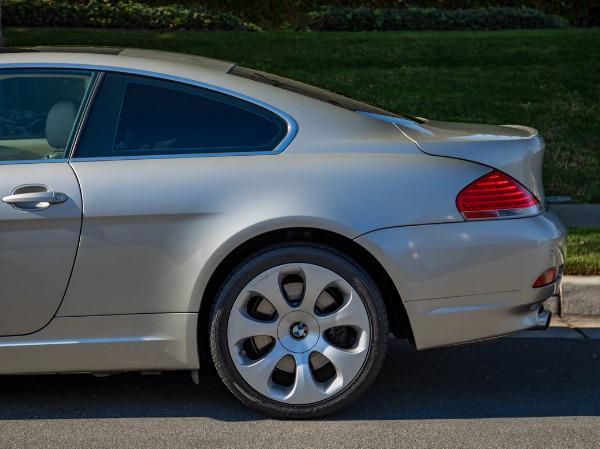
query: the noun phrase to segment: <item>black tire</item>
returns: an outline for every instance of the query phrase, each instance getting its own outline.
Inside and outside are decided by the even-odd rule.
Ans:
[[[290,242],[271,246],[247,258],[234,269],[217,293],[210,320],[210,349],[217,372],[231,392],[244,403],[272,416],[282,418],[314,418],[338,411],[357,399],[375,379],[384,361],[388,343],[388,322],[384,302],[374,282],[362,267],[344,253],[323,245],[303,242]],[[260,294],[257,290],[269,292]]]

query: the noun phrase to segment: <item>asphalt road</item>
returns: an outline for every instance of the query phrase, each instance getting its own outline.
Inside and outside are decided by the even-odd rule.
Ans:
[[[270,419],[241,405],[230,395],[211,371],[202,374],[200,387],[193,384],[188,373],[172,372],[157,376],[141,376],[138,372],[100,378],[84,375],[19,376],[0,377],[0,448],[37,448],[230,447],[328,448],[333,447],[467,447],[480,448],[555,447],[598,448],[600,444],[600,339],[505,338],[494,344],[474,347],[459,347],[417,352],[404,342],[393,338],[387,363],[372,389],[349,410],[330,418],[311,421],[281,421]]]

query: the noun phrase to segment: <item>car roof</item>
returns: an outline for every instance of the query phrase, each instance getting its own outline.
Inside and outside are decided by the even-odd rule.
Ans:
[[[232,62],[200,56],[155,50],[114,47],[63,46],[49,47],[8,47],[0,48],[0,54],[7,53],[28,53],[32,52],[55,53],[65,53],[107,55],[141,58],[151,60],[170,62],[211,70],[223,73],[229,73],[237,64]]]

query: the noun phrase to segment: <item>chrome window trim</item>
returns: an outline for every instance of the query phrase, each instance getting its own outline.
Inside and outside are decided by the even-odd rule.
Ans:
[[[70,145],[69,152],[67,158],[69,161],[74,154],[81,138],[82,131],[87,123],[88,122],[90,107],[93,103],[99,90],[99,88],[104,77],[104,71],[96,71],[92,80],[94,84],[91,89],[86,92],[86,98],[84,98],[84,102],[83,109],[77,125],[77,128],[71,138],[69,143]]]
[[[87,64],[30,63],[0,64],[0,69],[29,68],[42,68],[94,70],[104,72],[114,72],[148,77],[171,81],[207,89],[243,100],[263,108],[277,115],[285,121],[288,127],[286,135],[272,151],[252,152],[235,152],[213,153],[182,154],[147,156],[112,156],[81,158],[73,157],[77,149],[77,145],[74,145],[71,151],[70,161],[87,161],[141,159],[166,159],[200,157],[232,156],[273,155],[282,153],[289,145],[296,135],[298,130],[298,124],[291,116],[275,107],[256,99],[224,88],[192,79],[144,70],[121,67]]]
[[[43,159],[21,160],[0,161],[0,165],[12,165],[19,164],[17,165],[26,164],[50,163],[52,163],[68,162],[68,158],[63,158],[57,159],[59,158],[55,159]]]
[[[74,157],[68,160],[70,162],[84,162],[103,161],[126,160],[166,159],[194,158],[203,157],[219,157],[242,156],[254,156],[280,154],[283,150],[283,149],[277,152],[273,151],[261,152],[238,152],[216,153],[196,153],[167,155],[123,156],[101,157],[81,157],[83,158]]]

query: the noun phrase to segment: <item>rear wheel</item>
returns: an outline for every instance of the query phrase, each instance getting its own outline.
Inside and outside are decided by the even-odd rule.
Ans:
[[[210,334],[211,352],[217,370],[228,388],[243,402],[274,416],[295,418],[320,416],[342,408],[366,390],[381,368],[387,348],[388,323],[383,300],[373,281],[356,262],[344,254],[325,246],[301,243],[287,243],[273,246],[245,260],[234,270],[217,295],[211,318]]]

